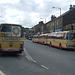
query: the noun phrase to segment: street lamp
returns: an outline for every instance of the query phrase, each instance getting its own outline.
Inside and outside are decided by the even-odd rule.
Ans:
[[[58,8],[60,11],[60,17],[61,15],[61,8],[59,7],[51,7],[54,8]]]
[[[58,8],[60,10],[60,26],[63,27],[64,26],[61,26],[62,25],[61,22],[61,8],[59,7],[51,7],[54,8]],[[55,28],[54,29],[55,31]]]
[[[46,18],[41,18],[39,19],[44,19],[46,24]]]

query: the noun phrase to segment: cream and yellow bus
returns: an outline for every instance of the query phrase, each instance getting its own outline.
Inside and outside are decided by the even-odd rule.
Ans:
[[[47,44],[47,38],[48,34],[43,34],[39,35],[39,41],[38,39],[39,43],[43,44]]]
[[[69,31],[57,32],[53,32],[48,34],[47,43],[48,44],[51,46],[54,46],[59,48],[62,49],[62,48],[67,49],[75,49],[75,31],[71,30],[73,31]]]
[[[32,37],[32,41],[36,43],[40,42],[39,41],[39,35],[35,35]]]
[[[46,40],[47,34],[41,34],[39,35],[35,35],[32,37],[32,41],[38,43],[42,44],[46,44]]]
[[[17,24],[11,24],[3,23],[5,24],[0,24],[0,53],[6,52],[4,53],[8,52],[10,52],[13,53],[11,52],[16,53],[22,53],[23,50],[24,40],[22,29],[22,26]]]

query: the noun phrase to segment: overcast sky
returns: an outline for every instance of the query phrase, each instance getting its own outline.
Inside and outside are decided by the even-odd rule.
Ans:
[[[60,10],[57,8],[52,9],[52,7],[56,6],[54,7],[60,7],[61,9],[61,14],[62,14],[67,11],[69,10],[70,4],[74,5],[75,4],[75,0],[0,0],[0,23],[15,23],[20,24],[25,27],[29,27],[30,28],[39,23],[39,21],[43,21],[45,24],[45,20],[46,18],[46,22],[50,21],[51,17],[51,15],[56,15],[57,18],[60,14]]]

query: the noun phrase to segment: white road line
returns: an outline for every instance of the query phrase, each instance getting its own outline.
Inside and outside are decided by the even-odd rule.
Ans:
[[[0,75],[5,75],[1,70],[0,71]]]
[[[26,58],[30,61],[35,62],[33,63],[38,63],[34,60],[33,59],[24,47],[24,52],[26,56]],[[41,65],[41,67],[47,70],[49,70],[49,68],[43,65]]]
[[[35,63],[38,63],[34,60],[31,60]]]
[[[44,68],[48,70],[49,70],[49,68],[43,65],[40,66]]]
[[[26,57],[28,60],[36,63],[35,59],[34,61],[33,59],[24,47],[24,52],[26,56]]]

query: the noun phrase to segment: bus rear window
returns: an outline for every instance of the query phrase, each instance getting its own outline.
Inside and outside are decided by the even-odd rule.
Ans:
[[[1,33],[2,32],[11,32],[11,25],[2,25]]]
[[[6,24],[4,24],[0,26],[0,30],[1,36],[3,36],[8,37],[6,36],[11,37],[11,36],[14,37],[21,37],[22,35],[22,27],[18,25]]]

